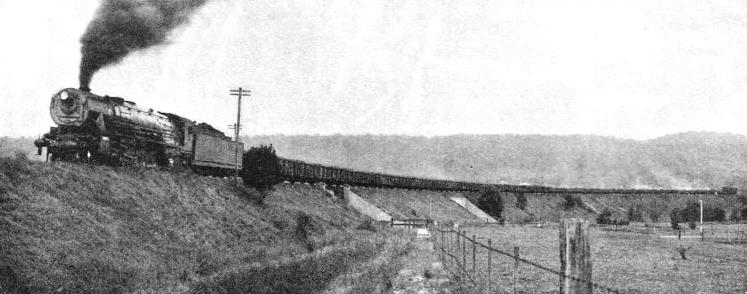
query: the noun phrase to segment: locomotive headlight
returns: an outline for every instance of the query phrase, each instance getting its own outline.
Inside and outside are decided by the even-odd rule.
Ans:
[[[60,94],[60,98],[61,100],[65,100],[69,98],[67,97],[69,97],[67,92],[63,91]]]

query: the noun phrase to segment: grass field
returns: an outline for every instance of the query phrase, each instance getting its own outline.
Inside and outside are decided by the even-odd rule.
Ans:
[[[655,234],[644,234],[639,232],[617,231],[592,227],[590,233],[592,252],[594,282],[619,290],[624,293],[745,293],[747,289],[747,246],[738,244],[727,244],[705,241],[693,237],[680,239],[660,236],[675,235],[673,230],[659,231]],[[519,246],[521,257],[555,270],[559,269],[558,227],[552,226],[540,228],[533,226],[487,226],[465,228],[468,236],[476,235],[479,242],[487,244],[487,239],[491,239],[494,248],[511,254],[514,246]],[[558,291],[559,277],[554,274],[520,263],[516,289],[521,293],[553,293]],[[509,292],[512,288],[514,259],[508,256],[492,253],[492,290],[502,292]],[[478,247],[476,254],[476,290],[482,290],[487,268],[487,250]],[[467,272],[472,270],[472,247],[468,241],[466,250]],[[459,259],[463,256],[461,247],[452,253]],[[682,259],[679,252],[682,247],[688,259]],[[726,230],[721,225],[714,225],[714,229]],[[737,225],[731,225],[730,229],[735,230]],[[456,267],[453,261],[450,266]]]

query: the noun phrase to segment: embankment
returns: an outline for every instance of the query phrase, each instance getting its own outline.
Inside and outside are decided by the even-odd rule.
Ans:
[[[465,208],[450,199],[450,197],[459,197],[463,193],[420,190],[393,189],[355,187],[350,190],[352,190],[361,197],[389,214],[392,218],[399,219],[429,218],[439,221],[482,222],[486,221],[471,213]]]
[[[367,218],[347,208],[342,201],[313,186],[282,184],[264,197],[254,190],[236,187],[231,180],[198,176],[188,172],[164,171],[152,168],[120,168],[64,163],[46,163],[0,158],[0,293],[126,293],[139,291],[164,293],[215,292],[211,286],[223,285],[235,276],[258,278],[251,274],[258,269],[291,267],[295,264],[314,267],[321,274],[338,265],[309,262],[311,255],[317,260],[338,260],[341,254],[356,256],[356,262],[372,258],[375,254],[364,255],[360,251],[369,252],[384,237],[368,224]],[[314,284],[287,284],[301,291],[305,289],[323,289],[331,277],[305,274],[302,281],[318,281]],[[255,283],[282,283],[282,280],[267,281],[260,278]],[[289,280],[299,277],[285,275]]]

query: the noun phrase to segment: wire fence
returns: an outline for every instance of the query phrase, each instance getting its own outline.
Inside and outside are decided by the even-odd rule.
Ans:
[[[491,239],[487,239],[486,243],[478,241],[478,237],[474,235],[470,238],[464,231],[458,231],[451,228],[439,228],[432,225],[431,232],[435,247],[445,265],[454,269],[454,275],[467,285],[474,293],[538,293],[557,292],[566,280],[571,280],[587,285],[596,292],[605,293],[622,293],[622,291],[589,280],[567,275],[560,271],[527,259],[522,258],[520,254],[520,247],[514,247],[512,252],[507,252],[493,247]]]
[[[747,224],[735,223],[737,224],[706,224],[693,229],[684,229],[677,230],[664,226],[633,226],[611,225],[603,225],[597,224],[596,227],[603,231],[616,232],[623,232],[653,235],[657,235],[663,238],[696,239],[705,242],[709,242],[731,244],[747,244]]]

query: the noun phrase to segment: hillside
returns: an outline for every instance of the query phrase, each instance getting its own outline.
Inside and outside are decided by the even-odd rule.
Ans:
[[[0,293],[130,293],[136,291],[151,293],[189,293],[254,292],[271,293],[320,291],[354,264],[362,265],[358,271],[377,271],[377,266],[367,265],[368,260],[383,260],[400,255],[406,243],[381,242],[387,237],[368,226],[368,219],[345,207],[344,203],[315,186],[282,184],[264,198],[264,204],[257,204],[262,194],[250,189],[236,188],[231,180],[197,176],[188,172],[165,171],[152,168],[117,168],[66,163],[51,164],[4,158],[0,158]],[[370,284],[377,286],[382,283],[374,273],[369,273]]]
[[[260,136],[243,138],[248,145],[273,144],[280,156],[313,162],[369,171],[406,175],[494,183],[533,184],[568,187],[627,188],[719,188],[726,185],[747,188],[747,136],[729,134],[692,132],[665,136],[651,140],[639,141],[589,135],[556,136],[534,135],[460,135],[437,137],[420,137],[387,135],[273,136]]]

